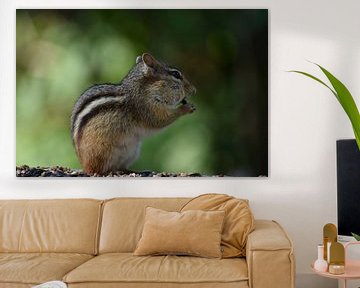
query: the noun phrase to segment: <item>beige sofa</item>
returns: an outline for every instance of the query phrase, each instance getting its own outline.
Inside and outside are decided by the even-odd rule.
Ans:
[[[171,211],[178,211],[189,199],[185,198],[117,198],[104,201],[88,199],[44,200],[0,200],[0,287],[28,287],[51,280],[61,280],[67,283],[69,287],[80,288],[105,287],[136,288],[140,287],[155,288],[221,288],[239,288],[243,287],[262,288],[294,288],[294,260],[292,244],[281,226],[275,222],[267,220],[256,220],[255,229],[248,237],[246,258],[212,259],[184,256],[133,256],[132,254],[141,235],[145,207],[150,206]]]

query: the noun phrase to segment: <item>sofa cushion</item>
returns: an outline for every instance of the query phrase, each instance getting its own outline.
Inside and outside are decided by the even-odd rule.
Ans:
[[[169,211],[179,211],[184,204],[189,201],[189,198],[118,198],[105,201],[103,211],[99,249],[99,253],[133,252],[141,236],[144,221],[145,209],[148,206]]]
[[[237,199],[231,196],[223,194],[204,194],[192,199],[182,207],[181,211],[185,211],[197,209],[214,211],[222,210],[226,212],[221,242],[223,253],[222,258],[243,257],[246,255],[246,243],[248,234],[254,230],[254,218],[248,204],[248,200]]]
[[[94,283],[98,282],[147,283],[200,283],[205,282],[209,283],[213,282],[220,283],[248,281],[247,265],[245,260],[240,258],[228,259],[212,259],[184,256],[134,256],[130,253],[111,253],[98,256],[78,267],[64,277],[64,281],[68,283]]]
[[[138,256],[151,255],[189,255],[212,258],[221,258],[221,248],[220,250],[221,235],[225,213],[224,211],[209,211],[193,210],[182,212],[170,212],[150,207],[147,206],[144,226],[141,238],[133,254]]]
[[[75,268],[93,257],[93,256],[85,254],[59,253],[0,253],[0,283],[5,283],[12,284],[10,283],[27,284],[38,284],[53,280],[61,280],[63,276]]]
[[[0,200],[0,252],[27,252],[31,253],[46,252],[72,253],[95,254],[97,250],[97,241],[101,210],[102,201],[87,199],[67,199],[65,200]]]

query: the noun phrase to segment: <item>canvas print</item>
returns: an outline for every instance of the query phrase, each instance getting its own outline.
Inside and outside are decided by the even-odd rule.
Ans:
[[[16,176],[21,177],[173,177],[259,177],[268,176],[268,12],[264,9],[174,10],[161,9],[82,10],[40,10],[18,9],[16,18]]]

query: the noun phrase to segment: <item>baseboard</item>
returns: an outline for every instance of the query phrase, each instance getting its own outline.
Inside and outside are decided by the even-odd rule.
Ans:
[[[338,288],[338,281],[334,279],[327,278],[319,276],[315,274],[309,273],[304,273],[302,274],[297,274],[296,277],[296,288]]]

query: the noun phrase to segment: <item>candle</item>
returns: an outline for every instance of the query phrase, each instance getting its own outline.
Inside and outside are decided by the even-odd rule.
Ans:
[[[345,272],[345,266],[343,265],[342,265],[333,264],[329,265],[329,273],[334,274],[344,274]]]

